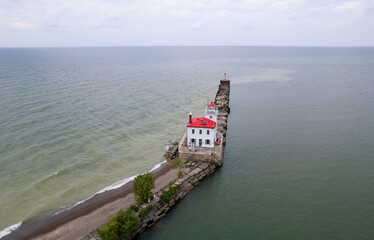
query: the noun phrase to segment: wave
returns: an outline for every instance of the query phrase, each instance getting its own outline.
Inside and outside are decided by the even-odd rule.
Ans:
[[[161,165],[167,162],[166,160],[162,162],[153,167],[150,171],[151,172],[161,167]]]
[[[23,222],[18,222],[20,223],[17,223],[8,227],[1,231],[0,232],[0,239],[9,234],[13,231],[17,229],[22,223]]]
[[[130,181],[134,180],[136,176],[140,175],[138,174],[133,176],[132,176],[119,181],[114,183],[111,185],[106,187],[95,194],[94,195],[98,194],[111,190],[116,189],[124,185]]]
[[[53,215],[58,215],[58,214],[68,210],[92,198],[98,194],[111,190],[116,189],[121,187],[127,183],[135,179],[135,177],[139,175],[140,174],[137,174],[130,177],[123,179],[112,184],[102,189],[96,193],[89,197],[83,200],[78,202],[75,204],[71,206],[69,206],[60,211],[57,212]],[[154,166],[150,171],[151,172],[161,167],[161,165],[165,163],[166,161],[166,160]]]
[[[75,204],[71,206],[63,207],[62,210],[56,212],[54,215],[57,215],[74,207],[90,199],[96,195],[110,190],[116,189],[121,187],[127,183],[135,179],[135,177],[139,175],[140,174],[136,174],[136,175],[123,179],[112,184],[102,189],[93,195],[83,200],[78,202]],[[22,222],[20,222],[6,228],[0,232],[0,239],[9,234],[21,226]],[[161,167],[161,165],[165,163],[167,161],[164,161],[154,166],[150,171],[151,172]],[[47,179],[54,176],[58,174],[58,172],[54,172],[54,173],[45,178],[46,179]]]
[[[57,171],[58,172],[54,172],[54,173],[47,176],[41,179],[37,182],[34,184],[39,184],[44,182],[52,178],[57,175],[58,175],[59,172]]]
[[[119,181],[114,183],[111,185],[99,191],[95,194],[93,196],[97,194],[98,194],[121,187],[130,181],[134,180],[136,176],[140,175],[138,174],[132,176]],[[162,164],[166,162],[167,161],[164,161],[154,166],[150,171],[151,172],[161,167]],[[88,199],[78,202],[80,203],[85,201]],[[78,205],[77,203],[76,205]]]

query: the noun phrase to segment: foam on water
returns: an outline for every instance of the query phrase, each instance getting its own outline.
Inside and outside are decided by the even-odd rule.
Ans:
[[[58,211],[53,215],[57,215],[65,211],[69,210],[74,207],[85,202],[86,201],[92,198],[98,194],[103,193],[107,191],[113,190],[119,188],[123,186],[127,183],[135,179],[140,174],[136,174],[136,175],[123,179],[108,186],[102,189],[93,195],[83,200],[82,200],[71,206],[65,207],[60,211]],[[154,166],[150,171],[151,172],[161,167],[162,165],[162,164],[166,163],[166,160]]]
[[[142,173],[126,178],[115,183],[107,187],[106,187],[95,194],[95,195],[98,194],[111,190],[116,189],[121,187],[127,183],[135,179],[136,177],[137,176],[141,174]],[[154,166],[150,171],[151,172],[152,172],[157,169],[161,167],[162,164],[166,162],[167,161],[164,161]],[[87,200],[87,199],[75,204],[77,205]]]
[[[167,162],[166,160],[154,166],[150,171],[152,172],[157,169],[161,167],[161,165]]]
[[[294,70],[286,69],[264,68],[255,68],[257,69],[252,69],[252,71],[250,75],[240,76],[235,76],[231,78],[231,83],[234,84],[238,84],[254,82],[277,82],[288,81],[292,80],[291,74],[295,73],[295,71]]]
[[[12,225],[8,227],[1,231],[0,232],[0,238],[1,238],[9,234],[13,231],[17,229],[20,225],[21,227],[22,222],[19,222],[19,223]]]

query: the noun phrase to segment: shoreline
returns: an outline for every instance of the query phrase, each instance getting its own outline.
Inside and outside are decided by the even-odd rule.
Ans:
[[[132,183],[136,175],[117,182],[101,190],[94,195],[84,200],[65,210],[44,213],[30,219],[22,223],[18,228],[2,238],[4,240],[8,240],[17,239],[22,240],[35,239],[39,240],[60,239],[67,240],[78,239],[95,239],[98,229],[104,223],[108,222],[109,217],[116,215],[119,210],[125,210],[132,205],[136,205]],[[158,196],[173,183],[178,188],[170,201],[165,203],[157,197],[147,204],[152,206],[152,210],[146,217],[142,217],[140,223],[137,227],[126,239],[132,239],[147,228],[151,227],[161,218],[166,214],[173,205],[187,194],[204,178],[214,172],[216,167],[221,167],[223,163],[224,149],[226,141],[227,119],[230,109],[229,105],[230,87],[230,80],[224,78],[220,83],[215,99],[215,103],[219,111],[217,122],[217,137],[220,137],[220,141],[219,152],[211,154],[196,152],[184,153],[183,157],[190,162],[185,165],[187,172],[182,178],[178,178],[178,168],[174,167],[165,162],[158,164],[149,171],[153,173],[153,178],[155,182],[155,186],[152,192]],[[182,145],[177,142],[173,154],[174,155]],[[202,154],[203,158],[199,157]]]
[[[17,239],[21,240],[36,239],[53,232],[59,233],[58,229],[69,223],[84,217],[110,204],[127,197],[133,193],[132,183],[133,179],[119,187],[102,192],[99,191],[98,193],[66,210],[59,212],[55,210],[44,213],[31,218],[23,222],[18,228],[1,238],[1,240],[10,240]],[[151,171],[155,180],[155,184],[161,181],[161,186],[155,186],[155,192],[157,187],[163,187],[165,181],[169,182],[177,178],[176,170],[172,175],[170,172],[175,169],[166,162],[162,162],[154,167]],[[92,229],[85,229],[82,238],[88,232],[92,231]],[[107,219],[110,215],[106,216],[101,216]],[[116,212],[122,208],[120,206],[116,211]],[[50,236],[50,239],[57,239]],[[102,222],[95,228],[100,226]],[[64,237],[68,237],[65,234]],[[135,203],[134,198],[133,201]]]

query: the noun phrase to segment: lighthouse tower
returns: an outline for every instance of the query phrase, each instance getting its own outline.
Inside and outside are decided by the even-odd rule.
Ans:
[[[215,104],[214,105],[212,101],[205,109],[204,114],[205,118],[206,118],[213,121],[217,123],[218,110]]]

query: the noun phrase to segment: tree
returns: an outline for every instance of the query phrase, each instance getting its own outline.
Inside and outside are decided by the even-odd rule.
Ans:
[[[125,210],[127,211],[120,210],[117,214],[116,219],[119,224],[118,233],[119,236],[121,237],[125,237],[135,230],[139,223],[139,218],[133,210],[129,209]]]
[[[117,238],[118,237],[126,237],[136,229],[140,222],[139,218],[134,211],[130,208],[129,207],[126,211],[120,210],[115,217],[111,218],[110,219],[108,223],[102,225],[102,229],[99,230],[97,235],[103,239],[104,240],[113,240]]]
[[[105,240],[114,240],[117,236],[118,231],[120,226],[116,219],[117,218],[111,218],[109,222],[105,224],[102,224],[102,229],[98,231],[98,236]]]
[[[148,198],[152,199],[153,195],[151,191],[154,187],[155,187],[152,173],[147,173],[139,175],[134,179],[133,183],[133,187],[135,196],[135,199],[138,204],[142,204],[146,202],[147,202]]]

